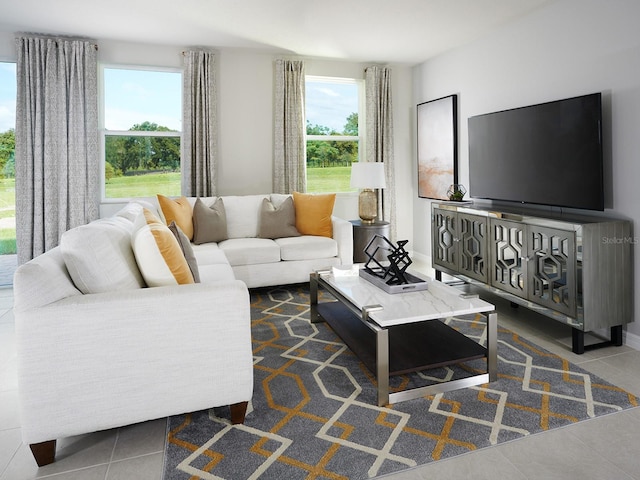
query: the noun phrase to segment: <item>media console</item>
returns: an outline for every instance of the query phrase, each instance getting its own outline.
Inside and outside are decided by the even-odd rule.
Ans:
[[[622,326],[633,321],[633,308],[632,225],[630,221],[597,217],[524,213],[501,208],[491,208],[445,202],[433,202],[432,207],[432,262],[439,280],[443,271],[469,283],[489,290],[508,299],[513,303],[525,306],[572,327],[572,351],[581,355],[586,349],[606,344],[622,345]],[[585,347],[584,333],[609,327],[611,336],[610,341]]]

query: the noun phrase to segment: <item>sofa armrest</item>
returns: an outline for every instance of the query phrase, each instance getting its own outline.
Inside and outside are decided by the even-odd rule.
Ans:
[[[335,216],[332,216],[333,239],[338,243],[338,255],[341,265],[353,265],[353,226],[350,222]]]
[[[242,281],[149,288],[69,297],[45,306],[17,312],[15,316],[18,357],[18,376],[23,440],[28,444],[130,424],[151,419],[250,400],[253,388],[253,366],[248,289]]]

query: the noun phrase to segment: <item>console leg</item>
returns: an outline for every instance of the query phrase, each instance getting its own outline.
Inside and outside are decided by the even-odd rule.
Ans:
[[[53,463],[55,460],[56,440],[52,440],[43,442],[29,445],[36,463],[40,467]]]
[[[618,325],[616,326],[612,326],[610,330],[611,334],[611,344],[615,346],[622,346],[623,344],[623,332],[622,325]]]
[[[242,402],[230,405],[230,409],[231,419],[232,424],[242,424],[244,423],[248,402]]]
[[[583,354],[585,350],[584,341],[584,332],[575,328],[572,328],[572,349],[573,353],[578,354]]]
[[[438,281],[442,281],[442,272],[439,270],[435,270],[435,279]]]

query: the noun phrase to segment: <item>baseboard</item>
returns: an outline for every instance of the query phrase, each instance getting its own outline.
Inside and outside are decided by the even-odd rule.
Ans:
[[[623,343],[627,346],[640,351],[640,335],[634,334],[635,333],[624,332],[623,335],[624,340]]]
[[[413,263],[412,263],[411,267],[413,267],[417,270],[424,273],[428,273],[429,270],[432,270],[431,256],[423,254],[413,251],[411,251],[409,255]]]

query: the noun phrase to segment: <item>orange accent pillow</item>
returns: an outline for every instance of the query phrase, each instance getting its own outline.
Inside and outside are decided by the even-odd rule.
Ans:
[[[305,194],[297,192],[293,192],[293,199],[294,203],[296,220],[295,225],[297,230],[303,235],[310,235],[330,237],[333,235],[331,218],[335,202],[336,194]]]
[[[193,240],[193,234],[194,232],[192,218],[193,210],[191,205],[185,196],[183,196],[177,199],[172,199],[168,197],[158,194],[157,197],[160,208],[165,219],[166,225],[169,225],[173,220],[179,228],[180,228],[190,241]]]

